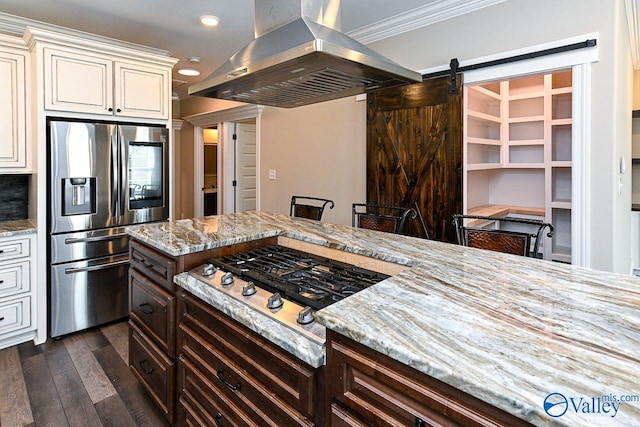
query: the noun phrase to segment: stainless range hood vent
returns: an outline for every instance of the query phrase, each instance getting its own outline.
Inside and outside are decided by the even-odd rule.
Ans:
[[[255,30],[256,38],[203,81],[189,87],[189,94],[236,101],[290,108],[353,95],[378,88],[422,81],[420,73],[402,67],[340,32],[340,0],[255,0]]]

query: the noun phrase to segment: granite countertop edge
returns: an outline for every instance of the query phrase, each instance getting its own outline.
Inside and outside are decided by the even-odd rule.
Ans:
[[[0,221],[0,237],[9,237],[21,235],[31,234],[35,234],[37,231],[35,224],[29,219],[20,220]]]

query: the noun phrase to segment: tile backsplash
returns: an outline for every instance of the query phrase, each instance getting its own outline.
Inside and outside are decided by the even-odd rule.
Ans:
[[[6,221],[24,219],[28,218],[29,175],[0,175],[0,221]]]

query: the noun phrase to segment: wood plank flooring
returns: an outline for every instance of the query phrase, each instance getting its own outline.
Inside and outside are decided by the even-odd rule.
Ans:
[[[60,340],[48,340],[44,345],[36,346],[30,342],[0,350],[0,427],[47,426],[55,427],[72,426],[113,426],[117,427],[140,426],[170,426],[130,371],[128,365],[128,324],[124,321],[67,336]]]

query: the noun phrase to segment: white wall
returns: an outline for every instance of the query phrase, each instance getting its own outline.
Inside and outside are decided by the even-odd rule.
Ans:
[[[371,44],[372,48],[413,69],[423,70],[448,64],[452,57],[462,61],[599,31],[599,62],[592,64],[591,171],[591,267],[625,273],[629,273],[630,245],[630,173],[622,176],[624,185],[621,197],[617,192],[619,157],[624,154],[630,160],[630,118],[632,87],[632,77],[623,0],[510,0],[482,10]]]
[[[262,114],[261,157],[261,210],[288,214],[291,195],[329,198],[335,202],[334,210],[325,210],[322,221],[351,225],[351,203],[366,201],[366,152],[366,101],[356,101],[354,96],[342,99],[291,109],[266,107]],[[276,171],[276,180],[268,180],[269,169]]]

